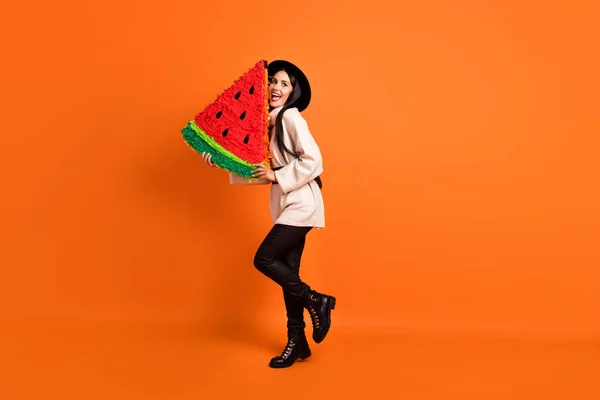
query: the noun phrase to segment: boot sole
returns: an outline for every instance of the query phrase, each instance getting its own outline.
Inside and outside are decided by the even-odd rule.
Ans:
[[[311,356],[311,352],[309,352],[301,356],[298,356],[291,364],[285,365],[269,364],[269,367],[275,369],[288,368],[292,366],[297,362],[302,362],[309,358]]]

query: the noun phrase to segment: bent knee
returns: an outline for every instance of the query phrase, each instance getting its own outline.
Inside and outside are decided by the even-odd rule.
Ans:
[[[255,255],[253,263],[256,269],[257,269],[261,272],[266,270],[273,262],[273,258],[269,256],[269,255],[262,252],[258,251]]]

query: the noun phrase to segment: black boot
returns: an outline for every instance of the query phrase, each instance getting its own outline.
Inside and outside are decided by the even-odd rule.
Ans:
[[[311,356],[311,351],[308,344],[304,331],[299,332],[292,332],[288,333],[288,341],[281,355],[276,357],[272,358],[269,364],[270,368],[283,368],[290,367],[297,359],[303,360]]]
[[[317,343],[323,342],[330,328],[331,322],[331,310],[335,309],[336,302],[336,298],[332,296],[324,295],[310,289],[305,299],[305,306],[308,310],[312,319],[313,329],[313,340]]]

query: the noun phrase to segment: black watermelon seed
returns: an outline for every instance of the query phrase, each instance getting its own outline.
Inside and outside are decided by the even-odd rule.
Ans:
[[[240,91],[236,93],[235,98],[237,100],[240,98],[241,94],[241,93]]]
[[[249,141],[249,135],[246,135],[245,139],[244,137],[244,142],[246,145]]]
[[[228,128],[226,128],[223,132],[222,134],[224,137],[227,136],[228,132]]]
[[[254,94],[255,89],[254,86],[255,85],[252,85],[249,91],[249,92],[251,95]]]
[[[246,111],[245,111],[241,114],[240,119],[243,120],[244,119],[246,115]]]
[[[216,118],[219,119],[222,115],[222,111],[220,111],[216,114]]]

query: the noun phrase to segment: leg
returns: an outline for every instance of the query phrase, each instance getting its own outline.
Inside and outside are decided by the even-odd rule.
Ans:
[[[312,228],[310,227],[299,227],[277,224],[276,223],[261,244],[255,255],[254,262],[255,267],[262,273],[281,286],[283,290],[299,297],[304,295],[311,289],[308,285],[301,281],[297,272],[282,261],[282,257],[300,242],[304,240],[306,235]]]
[[[317,344],[323,341],[329,330],[331,322],[331,311],[335,308],[336,302],[335,297],[318,293],[310,288],[307,284],[301,281],[298,274],[281,260],[282,256],[301,241],[312,228],[308,227],[298,227],[276,224],[271,230],[258,249],[254,259],[254,264],[257,269],[282,287],[284,291],[297,298],[308,310],[311,316],[313,328],[313,338]]]
[[[303,332],[305,327],[304,316],[304,306],[301,300],[292,294],[283,289],[283,293],[287,317],[287,323],[288,333],[297,332]],[[292,269],[298,277],[301,259],[305,244],[305,237],[302,240],[283,255],[282,260],[286,265]]]
[[[306,234],[310,231],[311,227],[303,228],[280,225],[275,225],[271,230],[257,251],[254,262],[257,269],[282,287],[287,315],[288,341],[281,355],[272,358],[269,364],[270,368],[288,368],[296,361],[306,359],[312,355],[304,332],[305,325],[303,317],[304,307],[302,300],[302,293],[306,293],[311,289],[300,280],[299,274],[300,260],[304,247]]]

